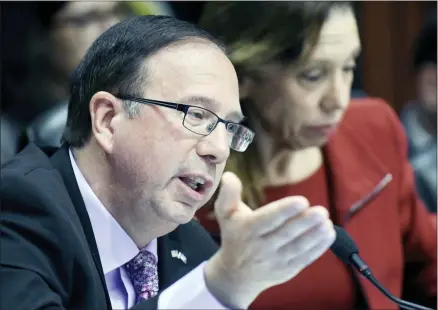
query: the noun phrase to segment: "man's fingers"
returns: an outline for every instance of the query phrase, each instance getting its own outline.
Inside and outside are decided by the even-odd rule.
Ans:
[[[309,251],[314,247],[327,238],[327,236],[333,234],[334,229],[331,221],[327,219],[323,222],[317,223],[311,227],[311,228],[295,238],[284,239],[286,242],[280,246],[278,250],[278,254],[282,256],[288,257],[291,259],[300,256],[300,255]]]
[[[291,259],[289,263],[290,266],[298,266],[299,271],[309,266],[324,254],[332,245],[336,238],[336,233],[333,228],[327,235],[311,248],[307,251],[298,256]]]
[[[269,243],[276,248],[281,248],[288,244],[296,244],[296,248],[294,251],[296,255],[305,250],[309,242],[313,243],[314,241],[308,239],[316,238],[316,240],[321,233],[317,231],[317,228],[328,223],[329,226],[325,225],[325,229],[329,229],[332,224],[329,218],[328,213],[324,207],[317,206],[308,209],[288,221],[278,228],[263,236],[262,237],[268,240]],[[303,242],[303,246],[301,246],[303,238],[307,239],[308,241]],[[308,238],[309,234],[313,237]]]
[[[257,233],[262,236],[267,234],[277,229],[296,216],[300,215],[301,213],[309,208],[309,202],[305,197],[299,196],[290,196],[270,203],[256,210],[253,214],[254,215],[251,220]]]
[[[225,172],[222,177],[221,184],[218,196],[215,202],[215,213],[218,221],[229,218],[238,208],[241,204],[242,183],[237,176],[233,173],[229,172]]]

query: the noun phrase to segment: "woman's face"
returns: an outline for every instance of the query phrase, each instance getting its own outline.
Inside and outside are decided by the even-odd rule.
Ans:
[[[307,61],[288,68],[273,64],[261,68],[264,77],[260,80],[253,83],[249,94],[256,109],[256,114],[266,125],[271,135],[281,143],[290,148],[297,149],[323,145],[335,131],[349,103],[356,58],[360,51],[360,42],[357,25],[353,12],[349,9],[341,8],[335,8],[332,12],[322,28],[319,40]]]

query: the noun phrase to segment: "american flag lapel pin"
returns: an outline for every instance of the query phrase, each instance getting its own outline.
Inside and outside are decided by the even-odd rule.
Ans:
[[[171,254],[172,258],[180,259],[180,260],[186,264],[187,263],[187,259],[185,255],[179,251],[177,250],[171,250]]]

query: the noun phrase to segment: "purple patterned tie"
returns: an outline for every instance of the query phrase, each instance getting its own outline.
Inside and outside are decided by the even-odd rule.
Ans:
[[[137,297],[136,303],[148,299],[157,295],[158,291],[158,275],[157,262],[155,256],[150,252],[142,248],[139,253],[132,260],[125,264],[125,269],[133,284]]]

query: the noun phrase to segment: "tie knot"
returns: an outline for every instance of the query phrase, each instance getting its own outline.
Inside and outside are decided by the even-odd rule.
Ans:
[[[157,261],[155,255],[148,251],[143,248],[132,260],[125,264],[125,269],[132,282],[135,291],[137,295],[138,301],[142,299],[147,299],[154,296],[158,293],[158,276]]]
[[[154,266],[158,263],[157,262],[155,255],[145,249],[141,249],[139,253],[125,265],[128,266],[128,265],[135,270],[142,268],[146,268],[149,266]]]

